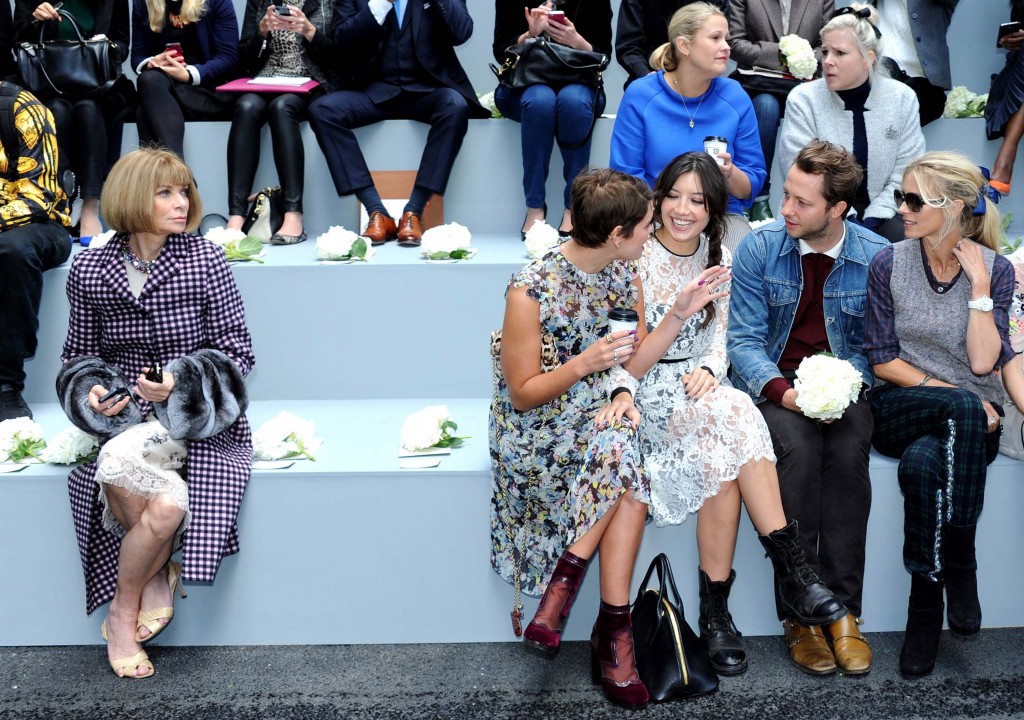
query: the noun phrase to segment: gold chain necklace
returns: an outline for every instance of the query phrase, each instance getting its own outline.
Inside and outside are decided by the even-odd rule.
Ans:
[[[674,75],[669,75],[670,80],[673,87],[679,96],[684,106],[684,108],[689,118],[689,127],[692,129],[695,125],[695,118],[699,111],[701,105],[710,87],[704,91],[693,114],[690,113],[683,94],[679,87]]]

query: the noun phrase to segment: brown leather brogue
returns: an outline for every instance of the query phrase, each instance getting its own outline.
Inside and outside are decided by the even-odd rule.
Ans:
[[[813,675],[827,675],[835,672],[837,668],[835,660],[822,631],[820,627],[809,627],[788,619],[784,623],[785,641],[789,651],[791,660],[800,670]]]
[[[408,247],[419,247],[423,231],[422,219],[419,215],[411,211],[407,211],[402,216],[398,226],[398,245]]]
[[[852,675],[866,674],[870,671],[872,663],[872,652],[866,640],[861,633],[858,626],[861,620],[850,614],[824,627],[825,633],[831,641],[834,658],[839,670],[845,674]]]
[[[381,245],[396,238],[398,233],[398,228],[393,218],[380,211],[375,211],[370,213],[367,225],[362,234],[365,237],[369,238],[373,246]]]

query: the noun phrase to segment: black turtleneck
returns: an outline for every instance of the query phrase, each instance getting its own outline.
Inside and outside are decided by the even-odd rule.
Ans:
[[[853,145],[852,152],[864,171],[862,181],[857,191],[854,206],[860,219],[863,220],[863,212],[870,203],[870,198],[867,191],[868,183],[868,144],[864,114],[866,110],[865,105],[871,89],[870,80],[857,87],[836,92],[843,102],[846,110],[853,114]]]

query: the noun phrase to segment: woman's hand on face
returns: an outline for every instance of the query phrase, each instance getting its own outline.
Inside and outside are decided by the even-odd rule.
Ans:
[[[585,361],[586,374],[607,370],[628,360],[631,356],[635,349],[636,338],[635,331],[620,330],[609,334],[598,340],[585,349],[580,355]]]
[[[174,379],[173,374],[164,369],[162,373],[163,378],[161,383],[156,383],[146,379],[145,374],[149,369],[144,367],[136,381],[137,392],[138,396],[150,402],[162,402],[166,401],[174,387]]]
[[[731,279],[731,273],[728,267],[719,265],[705,270],[682,289],[676,299],[673,309],[685,318],[690,317],[710,302],[728,297],[729,291],[719,288]]]
[[[43,2],[36,7],[33,11],[32,16],[36,21],[44,21],[55,20],[59,22],[63,20],[55,8],[48,2]]]
[[[987,293],[990,279],[985,263],[981,245],[964,237],[953,248],[952,252],[972,286],[983,284]]]
[[[162,71],[175,81],[187,84],[191,82],[191,76],[185,66],[186,64],[184,58],[179,55],[163,52],[150,59],[147,67],[157,69]]]
[[[114,416],[120,413],[131,401],[131,396],[127,395],[116,402],[109,401],[101,406],[99,400],[109,392],[108,388],[97,384],[91,387],[88,396],[88,403],[91,409],[98,413],[108,417]]]
[[[996,432],[999,428],[1001,424],[1001,417],[995,409],[993,405],[987,401],[981,400],[986,414],[986,432],[989,433]],[[994,422],[991,421],[992,418],[996,418]]]
[[[698,399],[702,397],[707,393],[716,389],[720,384],[713,374],[702,367],[698,367],[688,374],[683,375],[681,379],[687,394],[690,398]]]
[[[1000,45],[1009,51],[1019,51],[1024,45],[1024,30],[1019,30],[1005,36],[1000,40]]]
[[[629,392],[621,392],[598,412],[595,418],[595,424],[597,428],[602,429],[608,427],[612,424],[621,420],[624,416],[630,420],[634,427],[639,427],[641,416],[635,406],[632,396]]]

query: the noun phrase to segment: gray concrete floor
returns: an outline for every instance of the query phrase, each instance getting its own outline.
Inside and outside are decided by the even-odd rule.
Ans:
[[[1024,673],[1016,656],[1024,639],[1024,628],[985,630],[978,637],[964,641],[944,632],[938,665],[932,676],[908,682],[899,676],[897,665],[902,633],[868,634],[876,658],[869,676],[814,678],[800,672],[790,664],[779,637],[746,638],[751,667],[744,676],[723,679],[718,694],[693,700],[659,705],[631,714],[604,701],[599,689],[590,684],[588,647],[583,643],[569,643],[553,661],[536,657],[515,643],[445,645],[236,647],[150,648],[157,675],[143,681],[120,680],[108,669],[102,646],[0,648],[0,718],[54,720],[66,718],[283,720],[356,719],[577,719],[634,717],[704,719],[818,718],[829,719],[1024,718]]]

